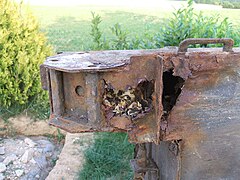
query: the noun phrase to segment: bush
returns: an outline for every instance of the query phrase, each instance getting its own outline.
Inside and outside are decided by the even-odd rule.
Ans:
[[[222,19],[218,16],[206,16],[201,12],[197,14],[194,10],[192,4],[193,6],[193,1],[189,0],[187,8],[181,8],[175,13],[173,13],[173,17],[168,20],[165,25],[158,34],[156,38],[158,41],[157,43],[159,47],[166,46],[178,46],[181,41],[187,38],[224,38],[226,37],[235,39],[235,45],[239,47],[240,34],[239,36],[238,30],[234,29],[232,25],[228,20],[228,18]]]
[[[23,11],[22,4],[18,5],[11,0],[1,0],[0,3],[0,107],[7,107],[19,105],[25,105],[34,99],[39,102],[46,97],[46,93],[43,93],[40,84],[39,65],[45,60],[46,56],[51,55],[51,49],[49,45],[48,46],[44,35],[39,30],[38,24],[36,20],[33,16],[29,11]]]
[[[231,4],[233,4],[235,9],[240,9],[240,2],[234,2]]]
[[[194,2],[199,3],[206,4],[210,4],[219,5],[220,4],[220,0],[194,0]]]
[[[173,17],[165,20],[161,25],[161,27],[158,33],[153,34],[146,31],[143,37],[139,37],[129,38],[127,33],[121,27],[118,23],[114,25],[111,29],[112,33],[117,38],[113,39],[109,39],[103,38],[104,32],[100,31],[99,26],[101,21],[97,21],[97,19],[101,19],[100,16],[93,16],[92,27],[99,30],[95,32],[100,32],[100,36],[99,33],[92,34],[95,45],[99,46],[93,46],[93,50],[106,49],[150,49],[161,48],[165,46],[178,46],[180,42],[187,38],[232,38],[235,42],[235,46],[240,46],[240,35],[238,30],[234,28],[227,18],[222,20],[218,15],[212,16],[207,16],[202,13],[204,12],[197,13],[194,11],[193,4],[193,0],[188,0],[188,7],[183,7],[179,9],[173,13]],[[211,47],[220,45],[208,45]],[[94,25],[93,22],[97,22],[99,23]],[[92,28],[92,32],[94,31]]]
[[[234,6],[231,2],[227,1],[223,1],[222,3],[222,7],[225,8],[232,8],[230,9],[234,8]]]

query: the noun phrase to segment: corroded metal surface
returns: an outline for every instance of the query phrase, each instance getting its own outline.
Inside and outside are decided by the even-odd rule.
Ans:
[[[236,59],[235,67],[231,67],[227,66],[218,70],[192,73],[194,75],[185,82],[185,86],[179,100],[169,116],[166,132],[165,140],[178,139],[183,139],[183,147],[181,153],[181,163],[182,169],[180,179],[193,179],[197,177],[200,179],[221,179],[228,178],[237,179],[240,172],[239,169],[239,160],[237,155],[240,150],[239,131],[240,124],[239,117],[240,112],[239,107],[240,101],[239,97],[240,93],[240,81],[239,70],[240,64],[238,63],[240,59]]]
[[[145,52],[143,51],[118,51],[96,52],[88,53],[88,55],[81,54],[77,54],[78,58],[74,58],[72,54],[66,54],[58,55],[60,63],[55,67],[47,60],[44,65],[45,69],[50,69],[50,81],[49,85],[51,89],[53,111],[50,120],[50,124],[64,129],[70,132],[103,131],[124,131],[129,133],[129,140],[132,142],[152,142],[159,143],[160,137],[160,124],[162,113],[161,92],[162,94],[162,68],[163,64],[160,56],[153,54],[147,55],[154,50]],[[106,88],[103,87],[107,84],[112,87],[112,91],[126,93],[129,86],[134,92],[135,96],[130,104],[139,104],[141,107],[139,114],[132,116],[122,111],[123,114],[116,114],[116,108],[107,107],[105,96]],[[107,68],[113,68],[106,72],[106,67],[90,67],[91,73],[85,65],[85,57],[88,62],[97,62],[107,64]],[[79,63],[72,69],[73,61],[70,61],[70,67],[67,66],[67,61],[72,58]],[[144,103],[149,103],[148,108],[144,111]],[[152,86],[150,95],[148,84]],[[124,63],[124,65],[119,66],[115,64],[120,64]],[[118,105],[120,99],[116,99]],[[80,63],[83,59],[83,64]],[[141,55],[137,56],[139,52]],[[75,126],[76,123],[80,125]]]
[[[232,48],[234,44],[234,41],[232,39],[228,38],[189,38],[191,39],[187,39],[183,41],[179,44],[179,48],[178,52],[187,52],[187,49],[189,45],[200,44],[205,44],[203,45],[212,44],[217,44],[221,43],[224,44],[223,49],[223,51],[230,52],[232,52]]]
[[[148,144],[154,153],[150,156],[156,163],[159,169],[161,179],[185,179],[189,180],[194,179],[238,179],[240,173],[239,168],[239,160],[238,155],[240,151],[239,130],[240,124],[239,118],[240,90],[239,79],[240,81],[240,56],[239,49],[235,49],[234,52],[210,51],[202,51],[196,50],[192,52],[182,53],[172,59],[172,63],[168,63],[164,68],[173,68],[174,75],[180,76],[185,79],[185,84],[175,106],[174,106],[167,119],[167,124],[161,123],[162,131],[162,140],[167,142],[161,142],[159,146],[152,143]],[[178,153],[170,146],[170,142],[174,142],[181,139],[181,145]],[[152,178],[145,177],[147,180]]]
[[[59,54],[55,56],[50,57],[44,62],[44,66],[48,67],[48,68],[66,72],[84,72],[101,71],[105,71],[118,70],[115,68],[118,68],[126,65],[130,63],[130,59],[132,56],[136,56],[152,54],[157,51],[155,50],[146,50],[148,51],[140,50],[136,50],[132,51],[130,50],[118,51],[114,50],[112,51],[97,51],[85,52],[63,53]]]
[[[238,78],[238,73],[235,68],[238,68],[240,65],[240,54],[235,53],[231,54],[227,53],[220,53],[212,52],[210,53],[200,52],[198,53],[193,53],[186,55],[186,61],[188,61],[188,65],[191,75],[186,81],[178,100],[175,106],[171,112],[168,120],[169,124],[167,132],[167,140],[174,139],[183,139],[184,136],[183,133],[194,131],[194,126],[188,126],[188,124],[193,125],[192,118],[187,119],[188,116],[184,115],[186,114],[179,115],[180,110],[183,113],[191,107],[196,108],[200,105],[199,102],[192,104],[201,97],[202,98],[211,99],[215,97],[208,95],[204,96],[203,91],[205,89],[213,89],[219,86],[219,82],[225,82],[226,84],[222,84],[221,87],[229,88],[228,83],[234,79]],[[224,94],[224,90],[218,89],[218,91]],[[227,78],[221,80],[224,74]],[[231,83],[237,85],[237,81]],[[221,93],[220,95],[216,98],[221,98]],[[225,91],[230,91],[230,88]],[[232,92],[234,96],[235,92]],[[177,128],[180,131],[176,131]]]
[[[240,150],[239,131],[240,125],[239,121],[240,87],[240,48],[232,48],[232,40],[226,39],[209,40],[199,39],[190,39],[182,43],[180,48],[166,48],[155,50],[129,51],[110,51],[71,53],[65,53],[49,58],[43,65],[41,70],[44,89],[49,89],[52,111],[50,119],[51,124],[71,132],[120,131],[128,132],[130,142],[137,143],[146,143],[147,159],[155,165],[149,169],[145,166],[140,167],[137,159],[133,161],[134,166],[145,179],[158,178],[163,179],[238,179],[240,162],[238,156]],[[125,112],[126,108],[121,109],[119,114],[113,114],[117,109],[115,104],[112,108],[108,103],[103,103],[106,97],[106,82],[114,93],[121,92],[127,93],[133,89],[134,101],[140,101],[136,94],[139,84],[144,81],[149,82],[154,82],[154,90],[150,97],[151,101],[149,111],[142,111],[141,107],[138,114],[134,117]],[[164,72],[170,72],[184,81],[184,85],[171,87],[181,89],[180,95],[172,94],[176,98],[172,108],[167,110],[162,101],[165,97],[172,95],[163,92],[166,85],[163,81]],[[223,43],[225,48],[187,49],[188,44],[202,44],[215,43]]]

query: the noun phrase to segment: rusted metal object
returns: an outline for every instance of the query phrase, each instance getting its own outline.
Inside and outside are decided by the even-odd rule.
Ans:
[[[240,123],[239,119],[240,73],[240,48],[232,48],[233,43],[232,39],[187,39],[181,43],[179,48],[166,48],[155,50],[129,51],[110,51],[71,53],[64,53],[49,58],[41,67],[42,87],[50,92],[51,108],[50,124],[64,129],[70,132],[107,131],[121,131],[128,132],[130,142],[145,144],[138,145],[140,150],[136,154],[136,159],[131,162],[136,171],[136,179],[237,179],[240,173],[238,155],[240,151],[239,133]],[[192,44],[207,44],[224,43],[224,48],[186,48]]]
[[[153,142],[158,143],[160,138],[160,124],[162,113],[161,93],[162,83],[162,60],[160,56],[149,51],[108,51],[104,52],[76,53],[62,54],[48,58],[41,68],[43,73],[41,77],[49,76],[49,83],[45,82],[47,78],[42,78],[44,89],[51,89],[51,94],[52,110],[50,124],[72,132],[103,131],[125,131],[129,133],[130,141],[135,142]]]
[[[167,119],[167,125],[161,122],[162,132],[162,141],[159,146],[152,143],[147,144],[151,147],[158,153],[151,156],[158,165],[160,173],[160,179],[237,179],[240,173],[239,166],[238,152],[240,152],[239,129],[240,125],[239,116],[239,96],[240,90],[239,86],[240,70],[240,49],[235,49],[229,52],[221,51],[215,51],[215,49],[197,49],[185,53],[179,52],[178,60],[174,60],[174,73],[183,77],[185,82],[176,104],[172,109]],[[182,140],[175,144],[176,148],[171,148],[170,145],[177,140]],[[172,152],[172,149],[179,149],[177,154]],[[176,67],[184,70],[185,71],[177,70]]]
[[[223,49],[223,51],[227,52],[231,52],[233,51],[232,48],[234,44],[234,41],[232,39],[228,38],[196,38],[198,39],[194,38],[190,38],[185,40],[180,43],[178,51],[179,53],[183,52],[187,52],[187,49],[189,45],[201,44],[205,45],[210,44],[217,44],[221,43],[224,44]]]

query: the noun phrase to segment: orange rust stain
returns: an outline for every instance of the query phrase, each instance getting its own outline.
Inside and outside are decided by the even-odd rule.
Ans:
[[[187,80],[185,84],[185,88],[189,90],[194,90],[209,89],[217,85],[219,81],[219,79],[221,72],[220,70],[216,71],[205,71],[192,73],[194,74]]]
[[[131,123],[131,120],[126,117],[120,117],[116,116],[114,117],[110,120],[110,122],[111,126],[121,129],[128,129],[128,127]]]

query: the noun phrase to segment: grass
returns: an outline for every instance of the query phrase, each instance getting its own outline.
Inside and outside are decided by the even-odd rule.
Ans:
[[[133,150],[134,146],[129,143],[127,139],[127,135],[124,133],[95,133],[95,142],[93,146],[87,149],[84,153],[86,162],[85,163],[82,170],[79,175],[79,179],[84,180],[90,179],[93,180],[102,180],[107,179],[112,180],[118,180],[122,179],[123,180],[132,179],[133,173],[130,167],[129,161],[133,158]]]
[[[73,6],[62,7],[46,6],[34,6],[32,7],[34,14],[39,18],[42,30],[46,32],[50,43],[54,46],[56,51],[74,51],[89,50],[92,44],[92,40],[90,34],[90,30],[91,12],[94,12],[102,17],[103,20],[100,27],[105,32],[104,36],[108,38],[108,37],[112,37],[110,29],[115,23],[120,23],[123,29],[127,31],[130,37],[136,36],[141,37],[146,33],[151,34],[159,31],[163,20],[169,17],[174,10],[173,8],[169,9],[165,9],[160,6],[158,7],[145,8],[145,9],[141,7],[135,8],[108,6]],[[216,14],[220,14],[222,18],[228,17],[230,21],[234,25],[239,27],[240,19],[238,18],[240,15],[240,9],[221,9],[213,10],[205,10],[204,13],[209,15]]]
[[[119,22],[124,30],[125,29],[132,36],[137,35],[141,37],[145,31],[152,32],[156,32],[158,29],[162,19],[160,19],[154,16],[147,16],[140,14],[122,10],[118,9],[115,11],[109,8],[110,9],[101,10],[95,7],[95,8],[80,7],[78,8],[68,8],[62,9],[62,7],[48,7],[49,11],[55,13],[48,14],[49,18],[46,17],[41,20],[42,28],[47,34],[50,43],[54,45],[56,51],[72,51],[89,50],[92,44],[92,40],[90,34],[91,27],[90,26],[91,16],[91,12],[95,12],[101,16],[103,20],[100,27],[102,29],[107,30],[105,36],[107,37],[111,37],[110,27],[112,27],[115,23]],[[59,10],[63,16],[57,16]],[[44,19],[47,18],[50,22],[46,22]]]
[[[2,107],[0,105],[0,118],[4,120],[7,124],[9,118],[15,116],[19,114],[23,114],[30,115],[32,118],[40,120],[46,119],[49,117],[50,111],[49,106],[49,102],[47,101],[42,101],[40,102],[35,99],[31,99],[28,103],[24,105],[14,104],[8,108]]]

